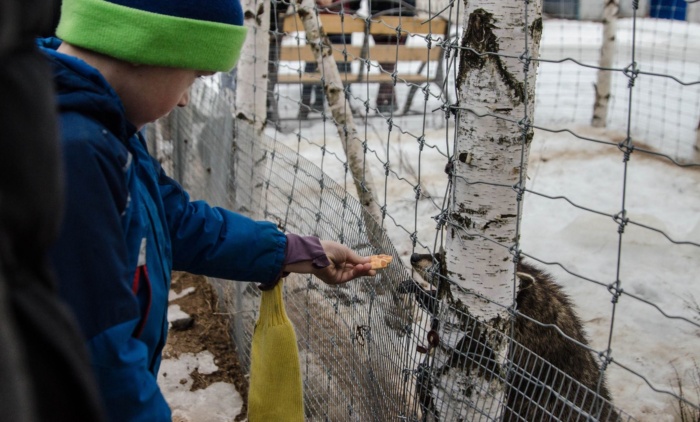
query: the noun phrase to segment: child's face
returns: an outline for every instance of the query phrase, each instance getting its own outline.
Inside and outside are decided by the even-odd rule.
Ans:
[[[177,106],[184,107],[189,102],[189,89],[197,77],[211,75],[215,72],[198,71],[194,70],[151,66],[133,66],[129,71],[128,83],[124,84],[119,94],[126,111],[126,115],[130,122],[140,129],[146,124],[166,115]]]

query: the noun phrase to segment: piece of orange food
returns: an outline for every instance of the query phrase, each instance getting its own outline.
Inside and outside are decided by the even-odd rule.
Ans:
[[[375,270],[379,269],[383,269],[387,267],[392,261],[393,257],[389,255],[379,254],[381,255],[376,255],[370,256],[371,269]]]

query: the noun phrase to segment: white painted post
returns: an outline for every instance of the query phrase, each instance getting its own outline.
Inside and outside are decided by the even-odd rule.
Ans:
[[[245,120],[252,124],[257,134],[261,134],[265,124],[266,112],[267,90],[275,87],[268,87],[268,57],[270,40],[269,36],[270,14],[271,1],[259,0],[243,0],[242,5],[244,13],[244,25],[248,28],[248,32],[237,67],[237,75],[246,75],[246,79],[239,77],[236,85],[236,97],[235,112],[236,118]]]

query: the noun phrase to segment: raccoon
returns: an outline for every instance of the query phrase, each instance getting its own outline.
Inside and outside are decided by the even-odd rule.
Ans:
[[[563,336],[555,329],[540,324],[556,325],[567,336],[584,345],[589,345],[582,322],[576,313],[571,300],[549,274],[521,260],[516,267],[519,283],[516,299],[518,314],[514,322],[513,342],[508,351],[510,366],[506,372],[506,404],[502,416],[503,421],[577,420],[583,416],[585,420],[618,421],[619,416],[611,402],[611,397],[596,360],[591,352]],[[417,304],[426,310],[433,311],[440,306],[438,302],[451,302],[450,288],[438,287],[437,291],[426,291],[418,284],[400,286],[402,291],[415,294]],[[426,280],[434,279],[436,264],[440,278],[446,275],[443,252],[436,254],[412,254],[411,261],[413,268]],[[459,353],[446,351],[447,354],[461,356],[460,368],[468,371],[477,364],[465,362],[471,356],[496,356],[483,338],[474,340],[467,335],[459,342],[471,345]],[[478,327],[471,327],[472,336],[482,332]],[[447,284],[444,278],[442,283],[430,283],[438,286]],[[484,350],[472,350],[475,346]]]

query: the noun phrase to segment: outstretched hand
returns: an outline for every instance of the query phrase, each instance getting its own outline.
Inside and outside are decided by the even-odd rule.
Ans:
[[[363,276],[374,276],[377,272],[371,269],[370,257],[362,257],[346,246],[336,242],[321,240],[324,251],[331,264],[323,268],[317,268],[311,265],[311,261],[305,261],[292,264],[285,266],[284,271],[288,272],[303,273],[310,273],[316,276],[324,282],[331,285],[341,284]]]

